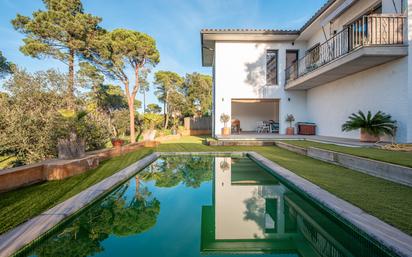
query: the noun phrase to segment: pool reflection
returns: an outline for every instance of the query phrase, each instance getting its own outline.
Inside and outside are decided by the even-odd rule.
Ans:
[[[35,244],[29,255],[46,257],[51,256],[137,256],[188,256],[198,257],[207,254],[223,256],[238,254],[245,256],[258,255],[264,253],[273,256],[298,256],[302,257],[321,256],[339,257],[344,256],[388,256],[378,247],[359,235],[347,226],[328,216],[325,212],[289,189],[273,176],[249,159],[244,157],[180,156],[162,157],[156,161],[105,197],[55,231],[47,238]]]
[[[206,254],[219,253],[287,253],[291,256],[388,256],[377,247],[361,238],[346,226],[330,219],[320,210],[287,188],[274,177],[261,168],[255,163],[243,158],[237,159],[233,158],[215,157],[215,175],[213,192],[214,196],[213,205],[202,207],[202,216],[201,251]]]

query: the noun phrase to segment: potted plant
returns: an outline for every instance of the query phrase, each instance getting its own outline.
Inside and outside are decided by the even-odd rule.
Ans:
[[[349,116],[347,121],[342,125],[342,131],[351,131],[355,130],[360,129],[360,142],[375,142],[379,141],[381,135],[389,135],[394,136],[394,132],[396,128],[396,121],[392,119],[391,115],[387,114],[383,112],[379,111],[373,116],[369,110],[366,116],[363,112],[359,110],[357,114],[353,113]]]
[[[286,135],[294,135],[294,129],[293,124],[292,124],[295,120],[294,116],[292,114],[288,114],[286,117],[285,121],[289,123],[289,127],[287,127],[286,131]]]
[[[111,137],[111,142],[113,146],[113,147],[117,148],[122,146],[124,144],[124,140],[121,139],[117,137],[113,137],[112,139]]]
[[[220,121],[224,123],[224,127],[221,130],[221,134],[225,136],[226,135],[230,135],[230,129],[231,128],[227,127],[227,123],[229,122],[230,118],[230,116],[224,113],[222,113],[220,117]]]

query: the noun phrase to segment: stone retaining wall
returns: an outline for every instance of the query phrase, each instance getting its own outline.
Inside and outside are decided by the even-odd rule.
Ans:
[[[312,158],[332,163],[354,170],[401,184],[405,185],[412,186],[412,168],[380,161],[370,159],[333,151],[312,147],[307,148],[307,149],[300,147],[281,142],[276,142],[276,146],[304,155],[306,155]]]
[[[307,150],[305,148],[296,146],[281,142],[277,141],[276,143],[275,141],[275,145],[279,147],[296,153],[304,155],[307,155]]]
[[[160,143],[153,141],[146,142],[130,144],[117,148],[104,149],[90,152],[87,152],[86,157],[72,160],[65,160],[53,159],[34,164],[7,169],[0,171],[0,192],[4,192],[9,191],[36,183],[53,180],[59,180],[83,173],[91,169],[98,167],[100,162],[123,154],[131,152],[143,147],[153,147],[158,145]]]

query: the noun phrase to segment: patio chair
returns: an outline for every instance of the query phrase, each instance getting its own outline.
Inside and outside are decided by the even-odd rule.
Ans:
[[[270,133],[279,133],[279,122],[271,121],[270,126]]]
[[[257,125],[256,130],[257,133],[270,132],[270,126],[267,122],[263,121],[259,121],[255,124]]]

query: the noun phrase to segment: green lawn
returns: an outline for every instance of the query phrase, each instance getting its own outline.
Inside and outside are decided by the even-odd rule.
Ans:
[[[38,184],[6,193],[0,194],[0,234],[27,220],[28,219],[35,216],[78,193],[107,177],[128,166],[148,154],[152,152],[152,149],[144,149],[105,161],[97,168],[88,172],[59,181],[52,181]]]
[[[152,149],[143,149],[105,162],[96,170],[61,181],[48,182],[0,195],[0,217],[0,234],[5,231],[33,216],[42,212],[124,167],[155,150],[164,152],[195,151],[255,151],[298,174],[341,198],[346,200],[379,218],[411,235],[412,235],[412,221],[411,217],[412,211],[412,188],[400,185],[361,173],[306,157],[274,146],[258,147],[240,147],[206,146],[199,143],[204,139],[197,137],[185,137],[178,142],[169,142]]]
[[[405,152],[393,151],[375,148],[367,147],[348,147],[331,144],[322,143],[304,140],[288,140],[282,142],[294,145],[299,146],[304,148],[313,147],[340,152],[357,156],[386,162],[405,166],[412,167],[412,152]]]

